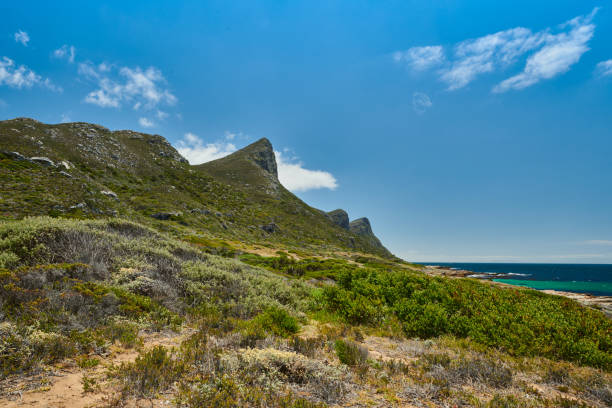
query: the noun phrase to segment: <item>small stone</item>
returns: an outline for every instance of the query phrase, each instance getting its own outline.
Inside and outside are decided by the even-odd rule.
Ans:
[[[106,196],[116,199],[118,199],[118,198],[117,194],[112,191],[108,190],[104,190],[100,191],[100,193]]]
[[[53,161],[46,157],[31,157],[30,160],[44,166],[51,167],[55,167],[55,163]]]
[[[276,224],[272,222],[272,223],[261,225],[260,228],[267,233],[273,233],[279,231],[280,231],[280,229]]]

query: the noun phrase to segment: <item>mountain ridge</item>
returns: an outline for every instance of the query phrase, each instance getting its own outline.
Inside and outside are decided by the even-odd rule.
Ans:
[[[228,239],[250,243],[277,243],[314,252],[318,250],[347,250],[392,257],[388,250],[375,242],[336,225],[321,211],[309,206],[281,185],[278,179],[278,170],[270,140],[263,138],[226,157],[194,167],[162,136],[126,130],[111,131],[103,126],[81,122],[50,125],[28,118],[18,118],[0,122],[2,174],[9,187],[0,201],[0,214],[11,219],[30,215],[48,215],[66,217],[98,217],[117,216],[148,222],[166,221],[158,226],[184,235],[203,234],[212,239]]]

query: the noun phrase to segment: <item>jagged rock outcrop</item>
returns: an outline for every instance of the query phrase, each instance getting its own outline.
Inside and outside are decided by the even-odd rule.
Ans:
[[[276,160],[271,142],[267,138],[263,138],[243,149],[243,150],[255,164],[256,164],[261,168],[275,177],[278,178],[278,173]]]
[[[274,222],[272,222],[261,226],[260,228],[267,233],[273,233],[281,230],[280,229]]]
[[[339,209],[338,209],[331,211],[326,213],[326,214],[331,221],[337,225],[344,229],[349,230],[349,218],[348,214],[345,210]]]
[[[358,219],[354,220],[349,223],[349,230],[353,233],[365,239],[370,242],[370,244],[376,247],[384,248],[382,244],[378,238],[374,234],[372,230],[371,225],[367,217],[363,217]]]

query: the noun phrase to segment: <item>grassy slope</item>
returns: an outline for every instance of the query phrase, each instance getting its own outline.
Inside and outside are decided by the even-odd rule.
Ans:
[[[180,156],[162,137],[126,131],[111,132],[99,126],[81,123],[49,125],[27,119],[0,122],[0,150],[7,152],[15,151],[27,157],[43,156],[57,162],[66,160],[75,166],[71,169],[46,167],[25,161],[19,161],[9,155],[0,153],[0,177],[4,186],[0,199],[0,215],[18,218],[27,215],[47,215],[91,218],[114,214],[186,236],[195,235],[279,246],[314,252],[325,250],[356,250],[390,256],[386,250],[370,246],[367,242],[336,226],[317,210],[310,207],[281,186],[278,194],[271,196],[260,191],[265,183],[252,168],[252,164],[237,154],[230,158],[238,171],[230,184],[224,176],[225,167],[214,173],[209,165],[205,171],[180,161]],[[154,220],[149,216],[159,212],[173,212],[179,214],[164,222]],[[273,234],[265,233],[259,226],[274,221],[281,229]],[[100,193],[107,190],[117,193],[118,200]],[[82,209],[69,209],[81,202],[88,206]],[[206,210],[211,213],[190,212],[195,209]],[[69,173],[72,177],[60,174],[60,170]],[[251,185],[245,189],[242,183]]]

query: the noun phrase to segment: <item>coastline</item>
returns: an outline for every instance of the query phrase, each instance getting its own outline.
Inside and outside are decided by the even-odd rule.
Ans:
[[[608,318],[612,319],[612,296],[602,296],[585,293],[581,293],[564,291],[545,289],[536,289],[525,286],[515,285],[503,282],[498,282],[493,280],[503,275],[487,275],[486,279],[482,277],[483,275],[467,270],[461,270],[453,269],[449,267],[433,265],[426,265],[422,271],[433,276],[442,276],[454,278],[466,278],[470,277],[483,281],[487,281],[495,285],[516,288],[538,290],[544,293],[565,297],[576,301],[585,306],[601,310]]]

